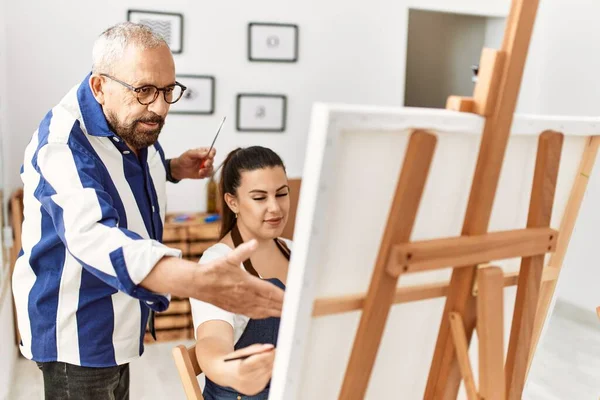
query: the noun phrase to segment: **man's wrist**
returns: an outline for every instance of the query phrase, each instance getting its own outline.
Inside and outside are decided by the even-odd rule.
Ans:
[[[178,178],[177,167],[177,158],[173,159],[168,159],[167,162],[167,166],[166,170],[167,174],[167,180],[170,182],[174,183],[178,183],[181,179]]]
[[[189,296],[199,300],[204,301],[205,299],[205,295],[209,293],[207,290],[210,290],[210,287],[206,288],[207,283],[206,281],[207,279],[205,271],[205,268],[201,267],[198,264],[192,271],[191,281],[192,283],[191,287],[193,288],[193,294]]]

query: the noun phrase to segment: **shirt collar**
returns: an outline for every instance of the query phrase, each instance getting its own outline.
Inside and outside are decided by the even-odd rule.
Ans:
[[[93,95],[90,87],[89,80],[91,76],[90,72],[81,83],[77,91],[77,97],[79,104],[84,124],[89,134],[93,136],[108,137],[116,135],[110,129],[102,108]]]

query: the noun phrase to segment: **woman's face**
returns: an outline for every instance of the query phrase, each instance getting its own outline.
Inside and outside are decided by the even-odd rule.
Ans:
[[[283,167],[273,167],[249,171],[242,171],[241,176],[241,181],[235,196],[225,195],[227,203],[234,212],[238,214],[238,224],[240,224],[256,238],[264,240],[280,237],[287,222],[290,204],[288,181]]]

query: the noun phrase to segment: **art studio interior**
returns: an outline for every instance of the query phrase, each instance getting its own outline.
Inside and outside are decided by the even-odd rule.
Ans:
[[[550,400],[597,399],[600,393],[600,264],[595,242],[600,235],[600,160],[600,57],[594,50],[600,37],[600,2],[577,0],[429,0],[202,2],[180,1],[108,1],[94,5],[75,0],[19,2],[0,0],[0,359],[0,400],[61,399],[248,399],[423,399]]]

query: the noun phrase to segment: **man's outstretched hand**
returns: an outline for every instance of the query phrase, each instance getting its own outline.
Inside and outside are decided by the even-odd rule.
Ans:
[[[241,314],[256,319],[271,317],[280,317],[282,308],[284,292],[276,286],[253,276],[242,269],[240,265],[244,260],[248,259],[255,250],[257,245],[256,241],[252,240],[239,246],[225,257],[198,266],[193,285],[198,288],[196,293],[189,296],[212,304],[223,309],[237,314]]]

